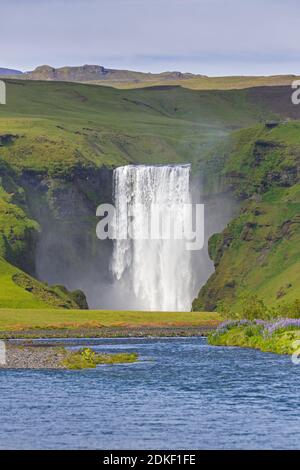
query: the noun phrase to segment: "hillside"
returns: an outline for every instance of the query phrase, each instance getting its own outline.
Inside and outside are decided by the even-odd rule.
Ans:
[[[15,168],[39,171],[66,172],[68,168],[114,166],[131,162],[148,163],[157,163],[190,161],[196,167],[204,158],[208,150],[235,129],[250,126],[262,120],[280,117],[289,117],[296,118],[299,114],[298,108],[290,104],[290,89],[284,87],[260,88],[247,90],[198,92],[177,87],[160,87],[132,90],[117,90],[111,88],[80,84],[7,80],[7,105],[0,107],[0,136],[1,158]]]
[[[237,76],[211,77],[201,74],[184,73],[176,71],[168,71],[160,73],[150,73],[126,70],[106,68],[100,65],[87,65],[80,66],[66,66],[57,68],[47,65],[42,65],[31,71],[23,73],[19,71],[4,69],[0,69],[0,75],[9,76],[18,75],[18,78],[26,80],[61,81],[74,82],[78,82],[108,86],[121,89],[132,89],[159,86],[181,86],[185,88],[196,90],[232,90],[266,86],[290,86],[293,81],[300,78],[291,74],[285,75],[263,76]]]
[[[57,68],[52,67],[48,65],[38,66],[38,67],[32,71],[26,73],[26,77],[35,80],[46,80],[69,81],[87,82],[96,80],[112,83],[116,82],[119,83],[125,82],[140,83],[156,81],[157,80],[162,82],[166,80],[183,80],[198,76],[192,74],[177,72],[165,72],[157,74],[140,72],[125,70],[111,69],[98,65],[68,66]]]
[[[290,103],[290,89],[286,87],[271,87],[223,91],[195,91],[176,86],[126,90],[74,83],[35,81],[7,80],[8,104],[0,107],[0,254],[2,265],[0,305],[8,306],[7,293],[10,307],[25,305],[39,307],[53,305],[83,305],[84,299],[80,293],[73,294],[61,288],[52,288],[40,283],[34,284],[34,277],[65,285],[71,291],[78,289],[89,289],[89,279],[93,278],[98,266],[106,266],[108,254],[100,250],[94,234],[96,220],[95,209],[101,201],[109,202],[111,195],[111,169],[119,165],[130,163],[171,163],[187,161],[193,163],[193,173],[200,175],[206,184],[206,190],[218,192],[232,187],[249,208],[230,224],[228,230],[238,234],[241,226],[251,223],[252,212],[250,198],[266,178],[264,171],[274,168],[275,174],[270,189],[279,184],[278,168],[295,164],[298,142],[299,124],[295,121],[270,129],[264,127],[264,120],[300,119],[300,109]],[[222,250],[222,236],[214,237],[215,245],[211,243],[211,252],[218,269],[201,292],[194,308],[214,308],[218,299],[236,296],[236,287],[242,278],[241,268],[250,258],[245,240],[239,241],[238,266],[228,261]],[[270,194],[265,190],[260,190],[263,200],[258,204],[269,204],[268,215],[272,219],[264,221],[267,215],[255,215],[263,218],[257,227],[258,233],[264,223],[277,231],[284,221],[278,212],[279,202],[283,204],[285,215],[291,197],[297,196],[297,191]],[[255,160],[253,150],[256,141],[269,139],[284,142],[286,161],[281,161],[281,153],[277,151],[276,157]],[[260,282],[261,293],[268,296],[274,288]],[[297,207],[292,204],[288,213],[293,227]],[[297,253],[297,245],[291,237],[291,253]],[[249,270],[249,286],[257,287],[251,277],[255,272]],[[285,285],[277,278],[276,293]],[[269,148],[258,144],[262,156]],[[272,262],[282,265],[276,258],[271,249]],[[291,275],[290,284],[295,285],[296,274]],[[292,298],[295,290],[289,287],[288,296]],[[80,273],[80,279],[74,279],[74,273]],[[267,276],[267,272],[261,269],[260,273]],[[237,250],[235,243],[230,249]],[[254,256],[253,265],[258,262]]]
[[[13,69],[3,68],[0,67],[0,76],[21,75],[24,73],[18,70]]]
[[[300,269],[300,121],[284,123],[271,128],[261,125],[234,133],[225,149],[225,163],[222,173],[226,182],[243,202],[239,215],[227,226],[223,232],[212,237],[209,244],[210,254],[217,269],[201,290],[193,305],[194,310],[205,308],[211,310],[216,308],[219,300],[226,301],[236,308],[245,295],[255,293],[269,305],[278,305],[299,299]]]
[[[96,80],[89,82],[101,85],[107,85],[122,89],[127,89],[140,88],[164,85],[176,85],[193,90],[234,90],[257,87],[263,87],[267,86],[271,87],[278,86],[291,86],[292,82],[299,79],[299,77],[292,75],[257,76],[236,76],[210,77],[203,75],[193,75],[191,74],[187,77],[182,76],[178,78],[175,76],[171,78],[167,76],[162,78],[163,73],[159,75],[153,76],[152,79],[131,81],[131,80],[110,81]]]

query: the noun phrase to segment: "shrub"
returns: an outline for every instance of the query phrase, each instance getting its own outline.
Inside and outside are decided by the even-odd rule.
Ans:
[[[97,365],[106,364],[129,363],[134,362],[138,359],[138,355],[135,353],[123,353],[111,354],[97,353],[89,348],[82,348],[77,351],[66,351],[66,355],[62,362],[63,367],[69,369],[78,369],[95,368]]]
[[[276,310],[276,315],[273,316],[281,317],[285,317],[299,319],[300,317],[300,299],[296,299],[293,301],[289,302],[285,302],[279,305]]]
[[[229,301],[225,300],[222,300],[217,303],[217,310],[222,316],[224,318],[229,320],[230,319],[238,318],[238,314],[231,309],[231,304]]]
[[[250,320],[260,319],[265,320],[272,318],[272,311],[265,304],[263,300],[256,295],[245,295],[241,297],[240,304],[239,317]]]
[[[226,301],[221,301],[218,303],[217,310],[222,314],[223,318],[227,319],[236,320],[242,319],[251,320],[259,319],[264,320],[268,320],[274,316],[275,316],[275,312],[267,307],[262,299],[255,295],[248,294],[242,296],[238,298],[239,304],[239,308],[236,312],[231,309],[230,302]]]

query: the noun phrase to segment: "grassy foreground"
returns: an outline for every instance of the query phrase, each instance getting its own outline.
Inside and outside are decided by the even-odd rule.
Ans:
[[[194,312],[149,312],[115,311],[81,310],[45,309],[0,309],[0,330],[5,331],[10,331],[34,329],[70,329],[75,330],[81,328],[124,327],[128,328],[141,327],[197,327],[214,328],[221,322],[221,317],[218,313]]]
[[[264,352],[270,352],[278,354],[292,354],[299,350],[300,342],[300,319],[283,319],[275,322],[268,322],[260,320],[251,321],[245,320],[224,322],[214,333],[209,335],[208,340],[209,344],[219,346],[234,346],[259,349]]]

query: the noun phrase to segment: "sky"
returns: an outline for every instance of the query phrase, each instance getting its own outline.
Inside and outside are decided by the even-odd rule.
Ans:
[[[213,76],[230,75],[247,75],[300,74],[300,0],[0,0],[0,67],[30,70],[39,65],[46,64],[56,67],[67,65],[98,64],[106,67],[154,72],[176,70]]]

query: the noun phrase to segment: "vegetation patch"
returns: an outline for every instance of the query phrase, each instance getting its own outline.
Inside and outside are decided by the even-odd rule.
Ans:
[[[300,121],[282,122],[273,128],[261,124],[249,129],[241,130],[233,133],[223,149],[224,156],[223,177],[228,187],[232,188],[241,202],[240,211],[221,233],[214,235],[209,241],[209,252],[215,266],[215,271],[201,291],[193,304],[193,310],[218,310],[219,301],[228,302],[233,310],[239,311],[242,297],[255,292],[269,306],[278,309],[282,303],[290,304],[299,298],[300,268],[300,180]]]
[[[83,303],[86,308],[86,301],[84,303],[85,295],[80,291],[75,291],[74,293],[70,293],[65,287],[61,286],[54,286],[51,288],[46,285],[23,273],[19,272],[19,273],[14,274],[12,278],[15,283],[27,291],[32,293],[35,297],[51,306],[55,308],[67,308],[69,309],[80,308],[80,303]],[[78,298],[78,304],[76,301]]]
[[[111,364],[131,363],[138,361],[138,355],[135,353],[128,353],[106,354],[98,353],[87,347],[79,350],[69,350],[62,346],[50,346],[52,345],[43,346],[31,344],[21,345],[15,345],[8,342],[6,345],[6,363],[0,366],[0,368],[13,369],[78,369],[94,368],[98,365]]]
[[[66,351],[66,357],[63,359],[62,364],[63,367],[69,369],[77,369],[96,368],[97,365],[113,364],[128,363],[132,363],[137,361],[138,357],[137,353],[127,353],[107,354],[97,353],[89,348],[83,348],[78,351]]]
[[[219,346],[232,346],[245,347],[259,349],[264,352],[270,352],[278,354],[293,354],[299,348],[300,332],[300,319],[283,319],[278,321],[268,322],[261,320],[248,321],[250,320],[229,321],[224,323],[213,333],[209,335],[208,340],[209,344]]]

